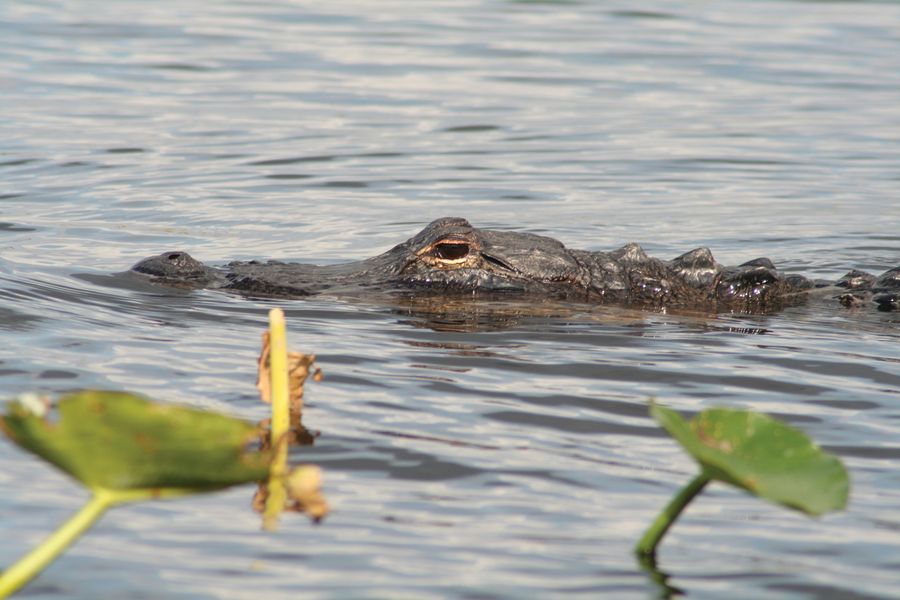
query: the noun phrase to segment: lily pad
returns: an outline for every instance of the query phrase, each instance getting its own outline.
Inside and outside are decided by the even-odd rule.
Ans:
[[[844,509],[849,493],[849,479],[846,469],[838,458],[823,451],[802,432],[776,419],[756,412],[727,409],[708,409],[687,422],[675,411],[653,404],[650,413],[683,447],[699,464],[709,478],[725,482],[765,499],[811,515],[819,515],[829,511]]]
[[[268,453],[247,450],[248,445],[257,435],[256,426],[249,422],[216,413],[179,406],[154,403],[142,397],[126,393],[103,391],[84,391],[59,399],[57,421],[50,422],[19,401],[11,403],[5,416],[0,417],[0,427],[14,442],[51,463],[92,489],[125,490],[143,489],[188,491],[208,491],[268,478],[270,457]]]

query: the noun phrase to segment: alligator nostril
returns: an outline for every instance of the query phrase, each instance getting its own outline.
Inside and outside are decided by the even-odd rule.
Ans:
[[[166,255],[166,258],[171,261],[175,261],[180,259],[183,255],[179,252],[174,252]]]

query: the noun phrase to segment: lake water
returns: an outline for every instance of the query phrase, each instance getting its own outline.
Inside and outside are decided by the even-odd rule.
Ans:
[[[441,215],[466,216],[474,225],[554,235],[573,248],[605,250],[638,240],[650,254],[667,258],[704,244],[725,264],[767,255],[787,271],[834,278],[853,267],[878,272],[900,264],[900,4],[872,2],[505,2],[114,2],[12,0],[0,6],[0,388],[5,399],[30,390],[55,394],[86,387],[126,389],[167,401],[214,407],[257,420],[267,412],[255,397],[255,357],[269,307],[287,311],[291,347],[316,354],[326,379],[309,387],[305,424],[322,435],[293,458],[321,465],[333,514],[319,527],[292,516],[275,535],[263,534],[249,505],[252,489],[116,509],[23,593],[27,598],[402,598],[655,597],[661,592],[630,554],[634,541],[696,467],[647,416],[648,396],[687,413],[715,405],[765,410],[801,428],[844,460],[854,480],[849,510],[814,521],[715,484],[687,512],[660,548],[659,565],[671,584],[695,598],[896,598],[900,577],[900,315],[813,303],[770,315],[682,315],[577,305],[505,305],[474,301],[399,305],[325,298],[277,302],[143,285],[116,275],[144,256],[179,248],[208,263],[263,257],[329,263],[381,253]],[[9,564],[75,510],[87,496],[71,481],[5,442],[0,444],[0,564]]]

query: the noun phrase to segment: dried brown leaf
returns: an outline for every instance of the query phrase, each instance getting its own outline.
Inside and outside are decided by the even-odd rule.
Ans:
[[[313,380],[320,381],[322,377],[320,368],[312,369],[315,359],[315,355],[296,352],[288,352],[287,360],[288,364],[289,387],[291,410],[292,414],[298,414],[302,411],[304,387],[305,382],[312,372]],[[270,344],[269,332],[265,331],[262,336],[262,347],[258,362],[258,376],[257,385],[262,401],[271,404]]]

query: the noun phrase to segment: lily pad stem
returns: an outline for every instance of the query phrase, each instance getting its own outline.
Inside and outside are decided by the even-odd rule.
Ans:
[[[84,506],[64,524],[39,545],[0,575],[0,598],[6,598],[26,584],[39,573],[89,528],[109,508],[122,501],[122,497],[104,490],[98,490]]]
[[[658,545],[665,534],[686,507],[705,487],[711,479],[702,472],[693,479],[676,495],[658,516],[645,533],[635,548],[635,552],[640,556],[650,556],[655,554]]]

